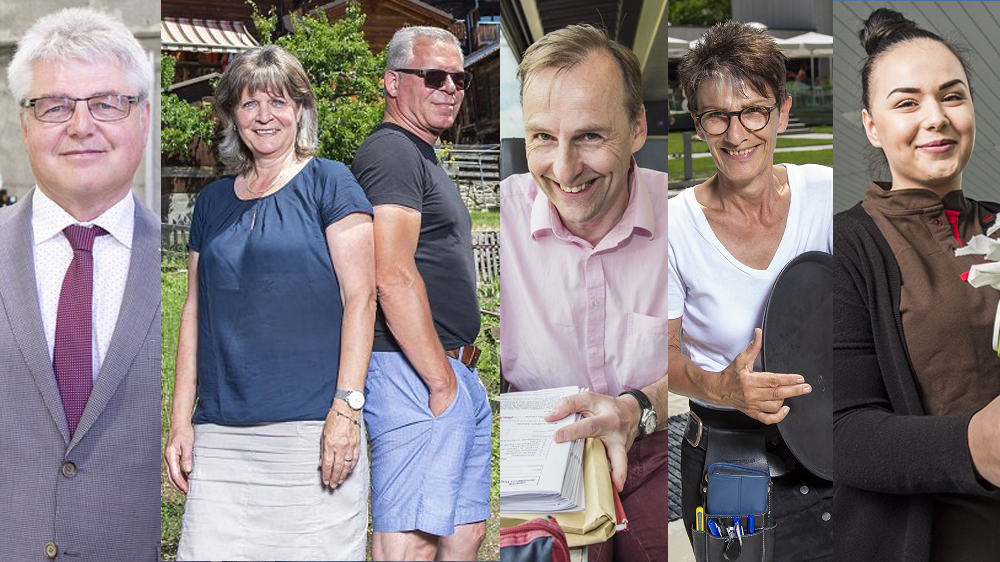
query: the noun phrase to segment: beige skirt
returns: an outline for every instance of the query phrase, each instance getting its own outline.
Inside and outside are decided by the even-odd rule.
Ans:
[[[322,485],[319,469],[320,440],[323,421],[277,423],[250,427],[237,427],[202,424],[195,425],[194,466],[190,478],[177,561],[213,560],[244,561],[283,560],[319,561],[365,559],[369,484],[368,454],[363,431],[359,463],[342,485],[332,490]]]

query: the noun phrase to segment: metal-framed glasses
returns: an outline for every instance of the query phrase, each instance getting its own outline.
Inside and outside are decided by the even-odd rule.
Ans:
[[[696,116],[696,118],[706,133],[714,135],[723,134],[728,131],[732,120],[732,116],[736,116],[744,128],[750,132],[759,131],[767,126],[771,113],[778,105],[768,106],[751,106],[738,111],[724,112],[726,111],[711,110]]]
[[[42,122],[53,123],[61,123],[69,121],[74,113],[77,102],[85,101],[92,117],[97,121],[106,122],[122,120],[129,116],[132,105],[138,103],[140,97],[121,94],[102,94],[86,98],[74,98],[62,96],[54,96],[29,99],[25,102],[24,107],[31,107],[36,119]]]
[[[449,76],[458,90],[464,90],[471,85],[473,77],[471,73],[467,72],[448,72],[443,70],[433,69],[392,69],[398,72],[412,74],[423,78],[425,86],[431,89],[441,89],[445,84]]]

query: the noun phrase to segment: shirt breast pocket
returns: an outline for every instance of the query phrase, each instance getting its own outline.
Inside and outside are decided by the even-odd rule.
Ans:
[[[631,312],[627,314],[626,336],[624,350],[625,371],[628,380],[621,381],[625,386],[639,388],[652,383],[666,374],[667,362],[668,319]]]

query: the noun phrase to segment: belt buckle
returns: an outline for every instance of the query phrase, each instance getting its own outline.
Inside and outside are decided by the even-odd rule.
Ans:
[[[699,447],[703,433],[703,421],[693,411],[689,411],[688,425],[685,431],[685,439],[692,447],[697,448]],[[693,439],[690,434],[691,432],[690,427],[693,423],[697,423],[697,432]]]

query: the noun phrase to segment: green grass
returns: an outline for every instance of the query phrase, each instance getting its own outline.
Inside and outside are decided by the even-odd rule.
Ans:
[[[499,230],[500,220],[500,215],[499,211],[490,211],[486,212],[474,211],[471,213],[473,224],[473,230],[479,231],[492,230]]]
[[[788,138],[777,138],[776,148],[781,148],[803,146],[830,145],[833,141],[829,139],[818,139]],[[668,154],[683,154],[683,133],[672,133],[668,135]],[[707,144],[703,141],[695,140],[692,143],[692,153],[698,153],[708,152]]]
[[[820,133],[833,134],[833,125],[824,125],[822,126],[815,126],[809,127],[816,133]]]
[[[161,413],[161,451],[166,439],[170,425],[169,412],[174,386],[174,372],[180,314],[185,297],[187,278],[183,260],[177,258],[164,261],[161,266],[162,330]],[[169,483],[165,467],[161,465],[161,547],[164,560],[175,560],[184,506],[184,496]],[[500,381],[497,339],[494,329],[498,324],[498,317],[483,313],[481,331],[477,343],[482,352],[478,366],[478,373],[486,388],[492,401],[499,393]],[[494,415],[491,499],[491,515],[487,523],[487,535],[477,557],[481,560],[499,560],[499,520],[497,512],[499,472],[498,451],[498,418]],[[495,283],[480,288],[480,307],[485,310],[498,311],[499,284]],[[498,213],[480,213],[484,215],[498,215],[495,220],[499,221]]]
[[[808,163],[832,166],[833,160],[833,152],[831,148],[825,150],[779,153],[774,154],[774,163],[808,164]],[[708,157],[692,159],[693,171],[693,178],[698,179],[708,178],[717,173],[713,158]],[[671,181],[683,181],[684,164],[682,159],[671,159],[668,163],[668,173]]]
[[[177,263],[165,264],[168,269],[161,269],[161,441],[161,452],[170,429],[170,408],[174,386],[174,374],[180,313],[186,293],[186,273],[175,270]],[[165,560],[174,560],[181,529],[181,518],[184,506],[184,496],[171,485],[167,476],[165,465],[161,462],[161,549]]]

